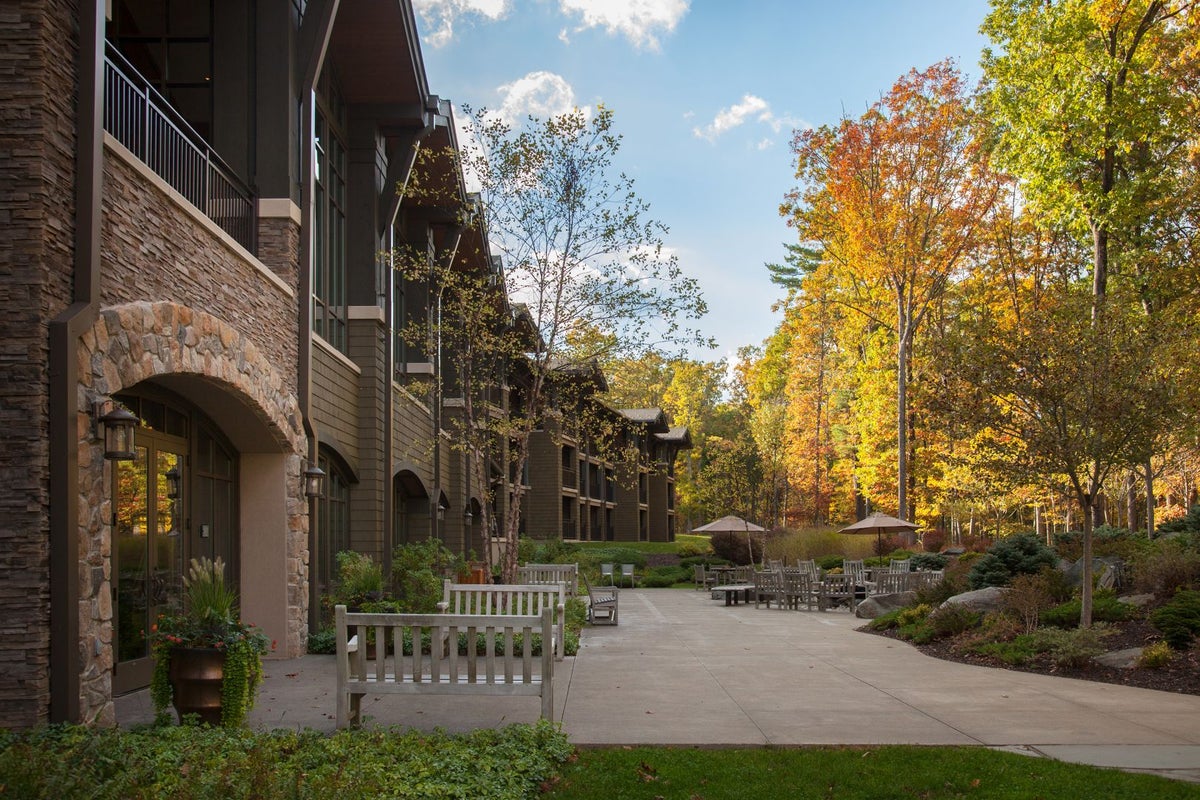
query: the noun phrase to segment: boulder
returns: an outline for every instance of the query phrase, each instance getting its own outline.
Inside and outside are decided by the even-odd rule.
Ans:
[[[1093,573],[1097,578],[1098,585],[1102,588],[1121,588],[1125,574],[1125,565],[1123,559],[1114,557],[1093,557]],[[1082,585],[1083,565],[1083,558],[1081,557],[1063,571],[1070,585],[1077,588]]]
[[[900,608],[913,604],[916,599],[916,592],[905,592],[875,595],[868,597],[857,605],[855,613],[858,618],[865,619],[873,619]]]
[[[1137,647],[1107,652],[1095,657],[1094,661],[1104,666],[1120,669],[1131,669],[1136,666],[1143,652],[1143,648]]]
[[[1155,595],[1148,593],[1140,593],[1117,597],[1117,602],[1126,604],[1136,608],[1146,607],[1155,601]]]
[[[982,612],[999,611],[1003,606],[1004,599],[1009,589],[1006,587],[986,587],[982,589],[967,592],[950,597],[941,605],[961,605],[973,611]]]

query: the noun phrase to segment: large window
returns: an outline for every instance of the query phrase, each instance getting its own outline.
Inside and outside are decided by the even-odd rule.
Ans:
[[[313,275],[313,331],[339,350],[346,352],[346,175],[347,161],[344,130],[345,109],[335,83],[327,69],[319,81],[314,149],[315,186],[313,198],[315,223],[312,265]]]
[[[319,591],[324,594],[330,591],[332,582],[336,577],[336,554],[350,549],[349,518],[349,499],[350,483],[336,458],[332,458],[323,450],[319,459],[319,466],[326,474],[325,494],[318,504],[317,536],[318,540],[318,553],[317,576]]]
[[[212,91],[212,8],[209,0],[118,0],[113,7],[107,36],[145,79],[153,85],[206,141],[212,141],[213,104]]]

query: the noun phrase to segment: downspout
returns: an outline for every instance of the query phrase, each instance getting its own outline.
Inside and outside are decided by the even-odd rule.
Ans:
[[[300,109],[300,160],[302,233],[300,237],[299,270],[299,309],[297,371],[297,400],[308,447],[307,462],[315,467],[319,458],[319,437],[312,415],[312,325],[313,319],[312,274],[314,223],[313,192],[313,138],[315,127],[315,100],[312,86],[304,86]],[[317,519],[317,505],[320,498],[306,497],[308,514],[308,547],[309,559],[308,582],[308,625],[310,630],[318,630],[320,623],[319,610],[320,606],[319,585],[315,575],[318,542]]]
[[[442,377],[442,330],[443,296],[445,287],[444,283],[437,289],[435,354],[434,369],[433,427],[434,483],[438,494],[430,508],[433,537],[445,545],[445,537],[442,529],[444,520],[439,518],[442,491],[441,482],[441,441],[443,392]],[[462,225],[454,225],[449,230],[449,239],[444,251],[446,268],[451,269],[461,241],[463,230]]]
[[[77,392],[79,381],[76,352],[79,339],[97,320],[101,269],[100,256],[101,202],[103,158],[103,75],[105,3],[97,0],[82,4],[79,22],[79,77],[77,95],[75,202],[72,304],[49,323],[49,433],[50,623],[50,722],[80,722],[81,708],[79,530]]]
[[[399,199],[392,208],[391,216],[384,221],[388,244],[388,275],[385,290],[384,313],[387,333],[385,347],[385,377],[382,469],[383,493],[382,570],[386,580],[391,574],[392,553],[395,546],[395,504],[393,478],[395,393],[392,386],[396,380],[398,358],[396,340],[399,330],[396,326],[395,267],[396,231],[395,226],[401,203],[418,156],[422,139],[434,130],[434,124],[427,119],[424,126],[415,134],[402,184],[396,190]]]

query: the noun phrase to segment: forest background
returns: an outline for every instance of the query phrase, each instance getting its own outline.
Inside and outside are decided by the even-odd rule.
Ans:
[[[764,265],[780,289],[781,324],[761,346],[744,348],[735,364],[648,356],[605,362],[611,406],[629,408],[661,407],[691,432],[694,449],[680,453],[676,469],[681,530],[732,512],[774,529],[842,524],[877,510],[916,520],[935,541],[959,541],[1030,529],[1044,535],[1105,524],[1142,531],[1183,515],[1195,499],[1200,460],[1196,323],[1200,312],[1200,15],[1196,2],[996,0],[983,28],[991,41],[980,86],[968,88],[953,63],[943,62],[905,75],[860,117],[793,135],[797,187],[781,200],[780,211],[797,233],[785,263]]]

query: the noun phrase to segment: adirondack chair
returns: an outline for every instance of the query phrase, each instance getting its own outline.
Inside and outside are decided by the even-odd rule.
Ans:
[[[619,590],[616,586],[603,587],[605,586],[592,587],[582,571],[579,576],[588,594],[588,622],[595,625],[602,624],[618,625],[618,606]]]

